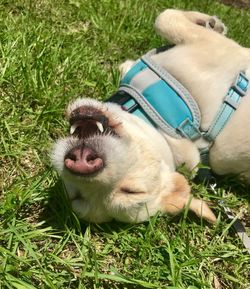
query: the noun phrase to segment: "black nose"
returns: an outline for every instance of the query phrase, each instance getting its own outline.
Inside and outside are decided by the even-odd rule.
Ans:
[[[66,168],[71,172],[75,174],[82,175],[86,175],[98,172],[99,171],[103,168],[104,163],[102,158],[98,156],[96,152],[90,148],[86,147],[76,147],[69,151],[65,157],[64,163]]]

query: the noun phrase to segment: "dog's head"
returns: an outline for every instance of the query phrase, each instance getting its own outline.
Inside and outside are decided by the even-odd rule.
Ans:
[[[168,163],[169,169],[174,171],[174,162],[171,152],[164,139],[155,129],[137,117],[130,114],[122,110],[118,105],[111,103],[104,103],[91,99],[79,99],[69,105],[66,112],[66,115],[70,125],[70,134],[68,137],[58,140],[54,147],[52,155],[52,160],[54,165],[62,177],[69,178],[78,182],[96,182],[106,184],[111,186],[114,185],[127,175],[129,171],[138,169],[138,172],[134,171],[133,174],[138,175],[140,170],[145,178],[145,171],[148,167],[147,178],[151,178],[151,175],[160,168],[162,162]]]
[[[165,138],[156,129],[139,118],[123,110],[118,105],[111,103],[104,103],[91,99],[79,99],[68,106],[66,113],[70,126],[70,135],[57,141],[52,152],[52,162],[66,184],[78,192],[73,194],[71,199],[78,198],[75,209],[81,217],[91,221],[99,222],[114,218],[124,221],[143,221],[158,211],[174,213],[180,211],[188,201],[190,190],[185,179],[176,173],[173,154]],[[83,203],[78,200],[84,201],[84,208],[86,212],[82,214]]]

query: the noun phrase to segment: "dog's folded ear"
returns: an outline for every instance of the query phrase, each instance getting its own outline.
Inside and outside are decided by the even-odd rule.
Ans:
[[[215,223],[216,219],[214,214],[208,206],[205,201],[195,198],[189,193],[191,189],[185,177],[178,173],[173,173],[172,177],[173,185],[173,190],[166,195],[162,197],[162,209],[164,213],[173,214],[177,214],[186,207],[187,207],[192,211],[198,216],[203,218],[210,222]]]

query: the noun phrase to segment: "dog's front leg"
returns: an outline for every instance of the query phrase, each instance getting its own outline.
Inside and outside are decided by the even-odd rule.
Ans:
[[[184,11],[171,9],[167,9],[158,16],[155,22],[155,28],[157,33],[171,42],[175,44],[186,43],[190,43],[199,40],[204,40],[208,41],[211,37],[211,32],[214,31],[224,34],[226,33],[226,28],[222,22],[218,18],[214,16],[210,16],[202,13],[190,11]],[[208,28],[210,29],[204,29],[204,27]]]
[[[126,60],[126,61],[119,65],[119,70],[121,74],[122,77],[128,72],[135,62],[134,60]]]
[[[71,205],[74,212],[76,213],[79,218],[84,219],[87,214],[89,213],[90,209],[89,203],[84,199],[82,198],[77,198],[73,200],[72,199]]]

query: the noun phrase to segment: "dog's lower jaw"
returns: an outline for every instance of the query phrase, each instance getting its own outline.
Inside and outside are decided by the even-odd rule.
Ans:
[[[106,208],[98,206],[97,207],[91,206],[89,202],[86,199],[82,198],[77,198],[79,199],[74,199],[71,203],[72,208],[73,210],[79,218],[80,219],[89,222],[96,223],[100,223],[109,222],[113,219],[112,218],[108,213],[106,209]]]
[[[74,199],[71,203],[72,209],[81,220],[94,223],[102,223],[109,222],[113,219],[120,222],[129,223],[139,223],[143,222],[148,221],[150,217],[156,214],[159,210],[160,204],[160,198],[149,202],[139,202],[134,204],[133,206],[125,207],[121,204],[116,206],[108,205],[104,207],[102,206],[95,206],[92,202],[92,207],[88,201],[82,198],[77,198],[79,199]]]
[[[99,223],[108,222],[112,220],[112,218],[109,213],[105,205],[105,200],[110,191],[112,190],[110,186],[106,186],[105,184],[99,184],[92,180],[92,181],[81,183],[83,182],[77,182],[71,179],[64,179],[66,189],[72,209],[76,214],[78,218],[84,221],[95,223]]]

